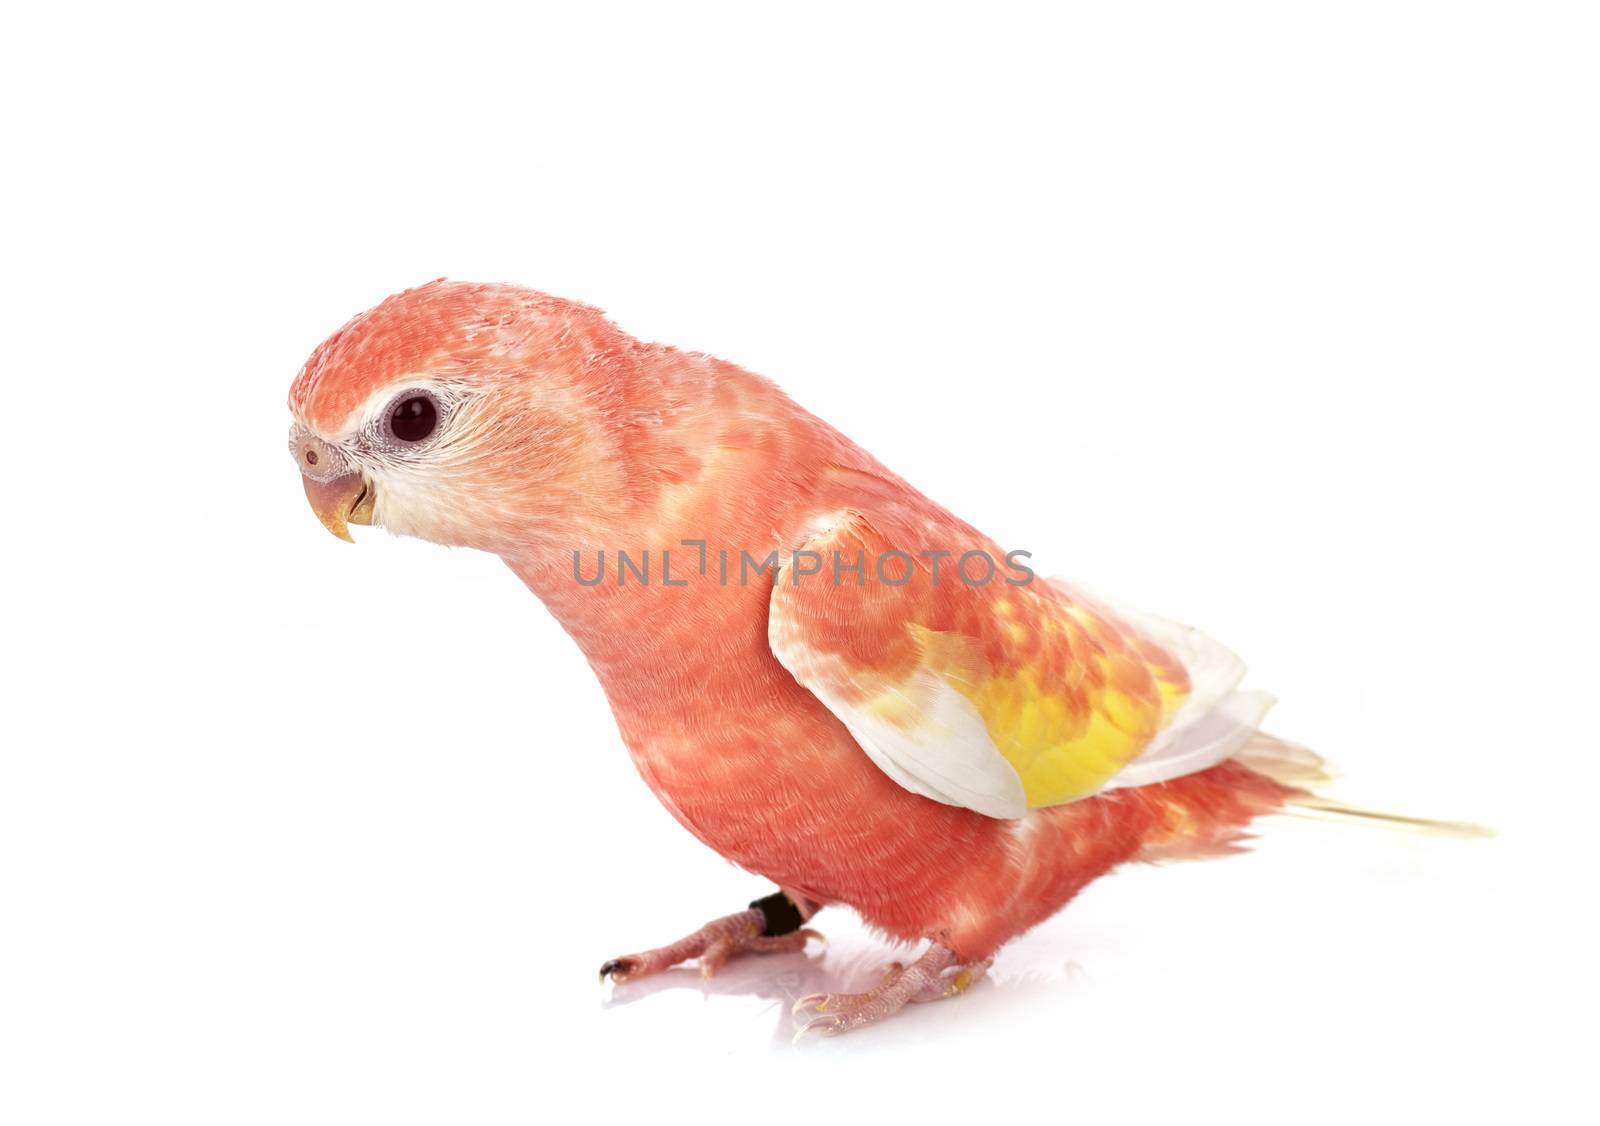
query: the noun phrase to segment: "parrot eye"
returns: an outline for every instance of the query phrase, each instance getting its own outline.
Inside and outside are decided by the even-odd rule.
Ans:
[[[435,431],[438,423],[438,409],[431,395],[417,393],[407,395],[391,408],[388,419],[388,426],[393,437],[404,443],[413,444],[423,441]]]

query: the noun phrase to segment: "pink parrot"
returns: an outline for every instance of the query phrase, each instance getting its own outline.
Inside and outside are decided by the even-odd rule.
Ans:
[[[498,554],[570,632],[600,679],[637,770],[674,817],[711,848],[780,890],[669,945],[607,960],[600,975],[628,981],[695,958],[707,976],[736,954],[802,950],[812,914],[831,903],[852,906],[873,928],[926,949],[867,993],[805,996],[794,1005],[800,1031],[842,1032],[888,1017],[908,1003],[957,996],[981,978],[1002,944],[1055,913],[1092,880],[1130,861],[1230,853],[1254,818],[1294,805],[1354,813],[1309,792],[1324,777],[1319,757],[1257,730],[1272,698],[1238,690],[1244,664],[1203,633],[1034,576],[1022,553],[1009,553],[923,495],[766,380],[711,356],[633,340],[591,307],[520,288],[439,281],[399,294],[355,318],[318,347],[293,383],[291,448],[314,512],[338,537],[353,523]]]

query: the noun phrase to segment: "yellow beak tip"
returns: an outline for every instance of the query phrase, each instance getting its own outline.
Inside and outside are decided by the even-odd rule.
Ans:
[[[350,522],[366,523],[370,521],[371,495],[360,473],[348,473],[325,480],[318,480],[303,475],[303,485],[312,510],[324,527],[336,537],[350,543],[355,543],[348,526]]]

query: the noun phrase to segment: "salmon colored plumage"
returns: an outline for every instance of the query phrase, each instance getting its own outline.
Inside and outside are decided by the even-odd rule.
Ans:
[[[878,1018],[912,1000],[960,992],[1006,941],[1056,912],[1088,882],[1125,861],[1226,852],[1252,819],[1304,794],[1316,759],[1260,736],[1221,761],[1165,781],[1105,790],[1176,718],[1197,688],[1170,645],[1096,600],[1047,581],[933,582],[923,552],[1007,554],[762,379],[715,358],[633,340],[590,307],[511,287],[438,282],[398,295],[352,321],[317,349],[291,388],[296,450],[315,506],[336,532],[360,512],[397,532],[499,553],[573,636],[601,681],[641,776],[680,822],[715,851],[783,888],[802,918],[823,904],[845,904],[892,937],[935,944],[894,986],[868,995],[807,998],[808,1025],[835,1032]],[[698,954],[708,968],[740,950],[795,949],[804,937],[754,910],[732,915],[672,947],[607,963],[615,976],[634,976]],[[408,393],[431,395],[440,415],[437,432],[411,449],[384,431],[386,410]],[[911,556],[910,566],[799,581],[793,551],[849,560]],[[964,805],[912,790],[969,768],[1005,789]],[[779,551],[780,569],[739,582],[742,555],[756,561]],[[991,816],[968,806],[990,801],[1017,815]],[[652,570],[617,572],[618,552]]]

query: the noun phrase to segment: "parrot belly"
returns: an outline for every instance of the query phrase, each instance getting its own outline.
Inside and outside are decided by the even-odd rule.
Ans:
[[[1097,875],[1148,852],[1176,855],[1220,849],[1251,818],[1279,805],[1289,790],[1233,762],[1160,785],[1115,791],[1003,821],[906,791],[872,763],[839,720],[792,678],[761,645],[735,657],[719,648],[715,662],[676,661],[670,681],[696,686],[689,694],[646,672],[654,662],[637,663],[634,674],[602,672],[622,733],[641,775],[676,818],[712,849],[745,869],[820,902],[849,904],[871,925],[907,942],[934,936],[969,961],[985,959],[1005,941],[1051,916]]]

